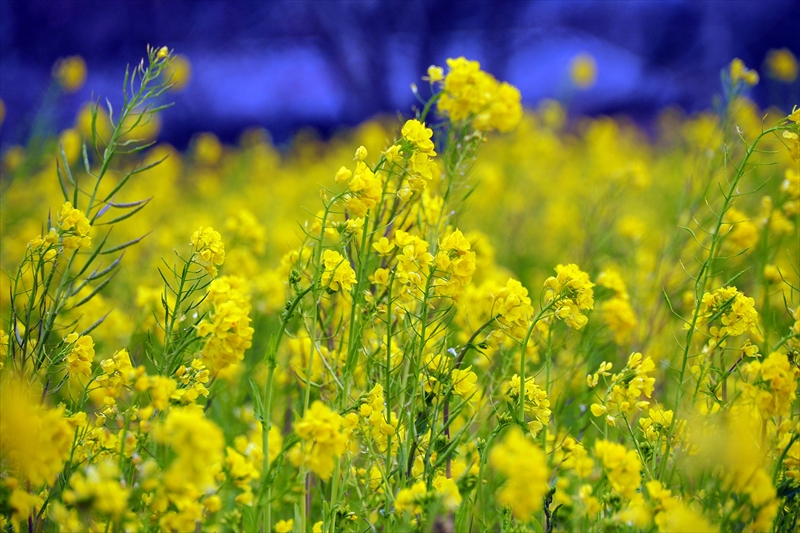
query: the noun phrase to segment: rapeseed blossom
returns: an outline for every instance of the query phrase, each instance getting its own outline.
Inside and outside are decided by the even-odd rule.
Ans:
[[[53,68],[53,76],[56,80],[67,93],[72,93],[77,91],[84,85],[87,74],[87,67],[85,61],[81,56],[76,55],[60,59],[55,64]]]
[[[785,83],[792,83],[798,77],[798,64],[797,59],[791,51],[787,48],[769,50],[766,59],[769,74],[773,77]]]
[[[707,324],[713,319],[718,319],[720,326],[711,326],[712,333],[720,337],[727,336],[738,336],[748,332],[758,333],[758,314],[755,308],[755,302],[753,298],[747,297],[734,286],[717,289],[704,294],[700,305],[697,323],[699,327]]]
[[[631,499],[639,488],[641,483],[641,460],[635,450],[626,449],[624,445],[603,440],[599,440],[595,443],[594,450],[595,457],[603,466],[612,489],[622,497],[626,499]]]
[[[333,472],[335,461],[347,450],[348,438],[344,431],[343,419],[339,414],[332,411],[321,402],[315,401],[301,420],[296,423],[295,432],[303,440],[299,450],[292,454],[291,458],[294,463],[304,465],[325,480],[329,479]]]
[[[563,265],[559,264],[556,268],[557,276],[548,278],[545,282],[545,286],[548,291],[548,300],[554,304],[556,317],[565,321],[568,326],[574,329],[580,329],[588,323],[588,318],[580,311],[593,309],[594,305],[593,292],[592,288],[594,284],[590,282],[588,274],[582,271],[574,264]]]
[[[90,221],[83,212],[73,207],[71,202],[65,202],[58,216],[59,226],[61,234],[61,243],[64,249],[69,250],[75,250],[91,246],[91,238],[89,234],[91,227]]]
[[[508,432],[503,441],[492,449],[490,460],[490,465],[506,476],[506,482],[498,495],[499,502],[510,507],[513,513],[523,521],[527,520],[531,514],[536,512],[542,507],[542,498],[548,489],[547,482],[548,474],[544,455],[540,448],[525,438],[518,429],[514,428]]]
[[[63,407],[49,408],[40,404],[39,394],[26,385],[4,377],[0,392],[0,445],[6,466],[15,477],[30,485],[29,490],[36,490],[43,485],[51,487],[69,455],[74,432],[65,417]]]
[[[485,131],[496,129],[502,132],[512,131],[520,121],[522,114],[520,102],[521,96],[516,88],[505,82],[499,82],[491,75],[481,70],[479,62],[460,57],[447,60],[448,72],[443,81],[443,93],[437,103],[438,111],[456,123],[475,116],[474,124],[477,130]]]
[[[66,357],[67,369],[70,375],[81,374],[85,376],[91,375],[91,365],[95,355],[93,339],[87,335],[79,336],[75,333],[72,333],[65,338],[65,342],[72,345],[70,351]]]
[[[209,284],[207,300],[213,305],[213,311],[197,327],[198,336],[206,338],[202,352],[202,358],[214,372],[221,372],[243,360],[245,351],[251,346],[254,330],[250,325],[250,301],[249,292],[245,280],[237,276],[224,276],[215,279]]]
[[[322,260],[325,270],[322,275],[322,283],[335,293],[341,288],[347,291],[352,290],[353,284],[356,280],[355,272],[342,255],[335,251],[331,250],[325,250]]]
[[[750,86],[754,86],[758,83],[759,79],[758,73],[754,70],[748,69],[745,65],[743,61],[736,57],[731,63],[729,68],[731,81],[734,85],[739,83],[743,83]]]
[[[198,259],[204,267],[207,273],[211,276],[216,276],[218,271],[217,267],[223,264],[225,259],[225,248],[220,233],[216,231],[211,227],[201,227],[193,233],[189,242],[194,246]]]

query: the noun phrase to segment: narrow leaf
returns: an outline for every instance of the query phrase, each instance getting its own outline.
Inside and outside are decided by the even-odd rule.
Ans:
[[[124,252],[107,267],[99,271],[96,271],[87,277],[87,281],[93,281],[101,278],[116,268],[120,263],[124,255]]]
[[[146,206],[146,204],[143,204],[126,213],[108,221],[97,224],[99,225],[112,225],[131,217]]]
[[[104,315],[83,331],[79,333],[79,336],[87,335],[96,328],[103,323],[106,318],[114,309],[110,310]]]
[[[116,275],[120,271],[117,271],[95,287],[92,292],[82,299],[71,308],[73,309],[77,308],[91,300],[94,296],[100,292]]]
[[[131,240],[119,245],[104,251],[100,253],[105,254],[110,254],[124,249],[130,246],[134,245],[144,239],[150,232],[138,238]]]
[[[77,273],[76,278],[81,276],[85,272],[96,257],[102,252],[102,248],[107,240],[111,232],[111,227],[103,238],[99,245],[95,247],[92,253],[84,264],[80,271]]]
[[[265,419],[264,416],[264,410],[260,393],[257,383],[250,377],[249,381],[252,397],[253,395],[253,403],[254,415],[255,419],[263,423]]]

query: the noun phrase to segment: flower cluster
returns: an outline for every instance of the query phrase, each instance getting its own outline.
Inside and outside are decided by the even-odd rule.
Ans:
[[[325,480],[329,479],[333,473],[335,462],[347,449],[349,438],[345,430],[344,421],[341,415],[331,410],[319,401],[315,401],[302,419],[295,424],[295,432],[303,443],[294,448],[290,459],[297,465],[302,464]]]
[[[717,289],[704,294],[698,311],[697,326],[701,327],[710,323],[719,321],[720,326],[712,326],[708,331],[716,338],[739,336],[749,331],[758,334],[758,314],[755,308],[755,299],[747,297],[734,286]]]
[[[762,417],[768,418],[774,416],[788,416],[796,396],[798,380],[800,376],[800,370],[790,362],[786,354],[773,351],[768,357],[761,361],[754,361],[747,363],[744,367],[745,373],[753,377],[753,383],[748,383],[745,388],[745,395],[749,397]]]
[[[90,221],[82,211],[73,207],[71,202],[65,202],[58,216],[59,228],[61,235],[61,244],[65,250],[77,250],[91,246],[91,238],[89,234],[91,227]]]
[[[526,520],[542,507],[542,499],[548,489],[547,482],[548,474],[544,455],[541,449],[525,437],[522,432],[515,428],[509,431],[503,440],[492,449],[490,456],[490,464],[506,477],[506,482],[500,490],[497,497],[499,502],[510,507],[515,516],[522,520]]]
[[[43,485],[52,486],[68,457],[73,436],[72,428],[64,417],[64,407],[51,408],[41,405],[38,394],[23,384],[5,379],[0,388],[0,402],[2,406],[2,416],[0,420],[0,448],[15,477],[29,483],[33,491]]]
[[[218,373],[243,360],[245,350],[251,346],[254,331],[250,324],[250,298],[246,281],[238,276],[223,276],[212,281],[209,286],[207,300],[214,306],[207,319],[200,322],[197,327],[197,335],[206,339],[202,352],[203,360],[213,372]]]
[[[543,427],[548,425],[551,417],[550,402],[547,396],[547,392],[535,384],[535,378],[531,376],[525,379],[524,404],[524,411],[535,418],[527,424],[532,435],[536,437]],[[506,394],[515,407],[519,402],[520,388],[520,379],[518,374],[514,374],[507,385],[508,389]]]
[[[460,57],[447,60],[448,72],[443,81],[443,92],[437,103],[437,108],[441,114],[449,117],[452,121],[457,122],[474,117],[474,126],[477,130],[484,131],[496,130],[506,132],[513,130],[520,121],[522,114],[519,90],[505,82],[499,82],[490,74],[482,70],[479,62]]]
[[[614,269],[609,269],[601,272],[597,277],[597,285],[613,290],[613,296],[600,304],[599,310],[605,323],[614,335],[614,341],[618,344],[625,342],[636,328],[638,321],[630,302],[630,297],[624,281],[618,271]]]
[[[70,350],[66,357],[67,371],[72,376],[79,374],[85,376],[91,375],[91,366],[95,356],[94,343],[91,336],[86,335],[80,336],[76,333],[70,333],[64,340],[65,343],[71,345]]]
[[[199,501],[201,496],[215,491],[217,486],[216,473],[222,468],[224,440],[222,432],[215,424],[204,417],[201,409],[195,405],[182,408],[171,408],[164,421],[153,430],[157,441],[167,445],[175,451],[176,456],[163,474],[163,483],[159,491],[155,496],[154,505],[161,509],[162,515],[160,526],[166,530],[186,531],[195,529],[204,516],[205,508]]]
[[[731,81],[734,85],[741,83],[751,86],[758,84],[759,76],[755,70],[748,69],[740,58],[735,58],[731,63],[729,69],[729,73]]]
[[[594,454],[596,458],[603,466],[612,489],[623,498],[632,499],[641,485],[641,460],[636,451],[627,449],[624,445],[603,440],[597,440],[594,447]]]
[[[322,262],[325,269],[322,274],[321,280],[323,285],[332,292],[336,292],[342,289],[345,291],[351,291],[356,280],[356,276],[355,272],[346,259],[340,253],[329,249],[324,251],[322,258]]]
[[[191,235],[190,243],[194,246],[197,260],[204,266],[207,273],[211,276],[216,276],[218,272],[217,267],[223,264],[225,260],[225,248],[220,233],[216,231],[211,227],[201,227]]]
[[[527,330],[533,314],[533,309],[527,289],[517,280],[509,279],[504,287],[497,292],[492,307],[492,312],[498,317],[497,321],[510,336],[517,338],[522,338]]]
[[[548,278],[545,282],[548,298],[555,308],[555,316],[564,321],[570,327],[574,329],[580,329],[587,324],[588,318],[580,311],[593,309],[594,305],[593,292],[592,288],[594,284],[590,281],[588,274],[580,270],[576,264],[558,265],[556,268],[557,276]]]
[[[440,278],[434,287],[438,294],[456,298],[471,281],[476,269],[476,253],[470,249],[471,245],[460,230],[456,229],[439,242],[439,250],[434,258],[434,262],[438,269],[447,275],[448,279]]]
[[[654,390],[655,379],[650,375],[656,367],[650,356],[643,357],[641,353],[635,352],[629,358],[627,364],[620,373],[611,375],[610,380],[611,384],[607,391],[602,404],[594,403],[590,407],[592,414],[597,417],[605,415],[609,424],[615,425],[617,416],[624,416],[629,417],[637,411],[643,409],[649,405],[649,401],[641,397],[651,398]],[[603,362],[595,376],[589,376],[590,386],[596,386],[599,375],[607,376],[612,364]]]
[[[336,174],[335,179],[336,183],[347,182],[349,194],[345,204],[349,212],[355,217],[364,217],[368,211],[376,206],[381,199],[382,189],[382,181],[364,161],[367,156],[366,150],[362,147],[356,154],[356,164],[354,172],[342,166]]]

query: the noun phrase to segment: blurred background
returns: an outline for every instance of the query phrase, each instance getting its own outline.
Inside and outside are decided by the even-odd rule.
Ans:
[[[379,114],[408,113],[415,100],[409,86],[420,79],[428,66],[459,55],[479,60],[485,69],[520,88],[526,106],[535,106],[542,98],[555,98],[569,104],[571,114],[627,114],[646,127],[665,106],[677,106],[689,112],[712,107],[712,97],[720,91],[720,71],[736,56],[763,75],[751,95],[760,106],[778,105],[786,109],[800,100],[800,82],[777,81],[764,74],[767,52],[784,48],[800,56],[800,2],[795,0],[726,1],[573,1],[363,0],[359,1],[135,0],[3,0],[0,9],[0,96],[6,107],[0,136],[1,145],[24,143],[52,82],[52,67],[59,58],[80,54],[87,64],[87,82],[72,94],[60,94],[48,123],[54,131],[71,126],[78,110],[93,94],[118,98],[124,65],[142,58],[146,45],[167,45],[186,58],[181,80],[185,85],[163,120],[160,138],[182,150],[197,131],[214,131],[224,143],[234,141],[248,126],[266,127],[275,142],[282,145],[301,128],[312,127],[324,138],[343,128]],[[597,74],[581,91],[570,79],[571,64],[580,53],[592,56]],[[582,95],[571,102],[577,89]]]

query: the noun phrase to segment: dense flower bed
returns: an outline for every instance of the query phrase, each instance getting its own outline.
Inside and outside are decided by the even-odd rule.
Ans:
[[[170,90],[185,83],[189,63],[162,47],[126,73],[125,101],[115,111],[96,101],[82,110],[73,129],[8,150],[3,158],[0,308],[0,530],[7,531],[643,531],[790,531],[800,513],[800,406],[797,400],[800,354],[800,140],[800,112],[760,111],[745,96],[759,76],[736,59],[723,75],[723,102],[717,111],[688,116],[667,109],[652,136],[623,118],[567,119],[566,107],[551,100],[523,113],[518,90],[463,57],[429,69],[416,93],[421,103],[408,120],[376,119],[325,142],[302,132],[284,152],[275,148],[264,130],[246,131],[237,146],[223,146],[213,134],[199,134],[185,154],[155,140]],[[87,68],[78,57],[57,63],[53,75],[66,92],[82,85]],[[576,90],[594,83],[596,65],[588,56],[572,64]],[[773,59],[785,74],[794,57]]]

